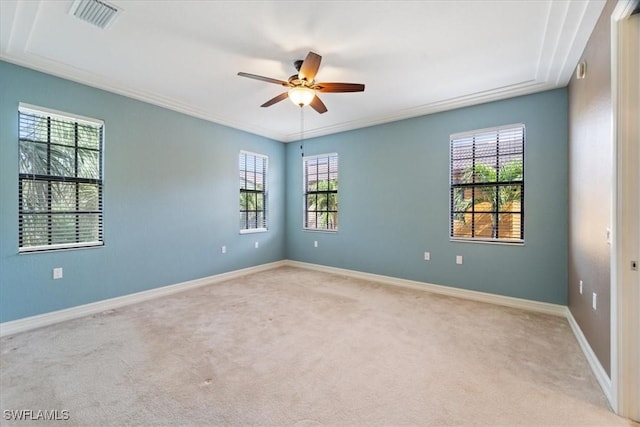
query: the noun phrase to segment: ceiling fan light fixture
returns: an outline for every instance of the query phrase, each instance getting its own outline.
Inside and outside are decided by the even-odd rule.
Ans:
[[[315,90],[308,87],[302,86],[292,87],[288,92],[288,96],[291,101],[296,105],[301,107],[309,105],[312,101],[315,96]]]

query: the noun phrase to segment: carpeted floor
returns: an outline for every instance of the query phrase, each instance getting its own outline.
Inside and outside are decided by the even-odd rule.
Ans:
[[[361,426],[384,425],[622,426],[636,425],[612,414],[565,319],[427,293],[291,267],[283,267],[1,339],[0,398],[3,425],[48,425],[43,421],[8,421],[7,410],[57,410],[70,418],[50,425],[178,425]]]

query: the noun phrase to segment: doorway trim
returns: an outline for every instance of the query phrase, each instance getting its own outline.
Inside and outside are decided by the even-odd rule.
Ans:
[[[611,16],[611,59],[613,139],[614,182],[612,208],[613,249],[611,260],[611,405],[617,414],[640,421],[640,370],[637,365],[640,358],[640,272],[631,268],[631,261],[640,262],[640,226],[637,219],[640,214],[640,175],[638,171],[640,152],[637,141],[640,135],[637,117],[640,87],[638,80],[639,45],[629,18],[640,0],[619,0]]]

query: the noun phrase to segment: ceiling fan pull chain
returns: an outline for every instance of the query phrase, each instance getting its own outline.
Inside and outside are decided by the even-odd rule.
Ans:
[[[304,139],[304,111],[303,106],[300,106],[300,144],[301,156],[304,157],[303,143]]]

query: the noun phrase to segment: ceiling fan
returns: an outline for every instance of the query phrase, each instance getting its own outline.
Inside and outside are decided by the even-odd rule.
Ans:
[[[295,61],[294,65],[298,73],[291,76],[287,81],[241,72],[238,73],[239,76],[246,77],[280,85],[289,88],[288,90],[262,104],[261,107],[268,107],[285,99],[288,98],[295,104],[301,107],[309,105],[320,114],[324,113],[328,110],[325,105],[317,96],[317,92],[331,93],[354,92],[363,92],[366,85],[354,83],[322,82],[316,83],[315,78],[319,68],[322,57],[314,52],[309,52],[305,59]]]

